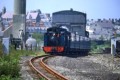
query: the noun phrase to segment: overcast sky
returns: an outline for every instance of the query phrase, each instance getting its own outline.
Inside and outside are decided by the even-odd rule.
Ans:
[[[87,13],[87,17],[91,19],[105,18],[109,19],[107,18],[120,18],[120,0],[27,0],[27,11],[39,9],[44,13],[51,13],[62,10],[70,10],[68,9],[73,8],[73,10],[74,10]],[[4,5],[6,7],[8,12],[12,12],[14,11],[13,8],[13,4],[14,0],[0,0],[0,12]]]

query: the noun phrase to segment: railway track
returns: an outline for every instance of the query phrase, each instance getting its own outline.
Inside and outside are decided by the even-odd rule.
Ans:
[[[46,80],[68,80],[68,79],[64,77],[64,76],[50,68],[49,65],[48,67],[46,63],[45,65],[46,60],[51,57],[53,56],[46,55],[44,56],[38,56],[33,58],[29,60],[29,66],[34,70],[32,71],[36,71],[35,72],[40,78],[44,78]]]

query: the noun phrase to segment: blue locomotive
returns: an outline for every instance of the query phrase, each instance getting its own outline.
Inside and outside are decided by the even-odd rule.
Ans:
[[[47,28],[47,33],[44,34],[44,45],[43,50],[47,53],[54,53],[55,52],[60,53],[68,51],[68,50],[70,46],[69,47],[70,43],[70,32],[69,32],[65,29],[58,27],[53,27],[48,29]]]

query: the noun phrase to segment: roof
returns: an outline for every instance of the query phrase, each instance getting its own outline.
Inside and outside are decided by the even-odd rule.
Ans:
[[[58,23],[63,24],[69,23],[73,23],[77,24],[75,23],[80,24],[86,24],[86,14],[81,12],[70,10],[63,10],[65,11],[61,11],[53,13],[52,18],[52,23],[56,23],[54,24]]]
[[[77,11],[69,10],[64,10],[62,11],[54,12],[53,15],[61,14],[64,15],[77,15],[81,14],[86,15],[85,13]]]
[[[28,13],[26,18],[29,19],[36,19],[39,13],[37,12],[30,12]]]
[[[113,28],[115,26],[111,23],[113,22],[97,22],[98,25],[103,27],[104,28]]]
[[[13,19],[13,13],[9,12],[6,12],[6,13],[2,15],[2,18],[9,18]]]

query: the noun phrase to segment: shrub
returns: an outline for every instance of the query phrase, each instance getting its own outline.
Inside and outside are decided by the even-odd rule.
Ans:
[[[14,54],[8,54],[10,55],[5,55],[0,58],[0,76],[5,75],[6,76],[10,76],[14,78],[14,77],[18,77],[19,75],[20,68],[19,65],[19,57],[17,56],[20,56],[16,54],[12,55]]]
[[[41,33],[33,33],[32,36],[34,38],[38,41],[37,42],[43,41],[44,37],[45,36]]]
[[[105,50],[105,48],[110,48],[110,41],[107,41],[103,44],[98,45],[96,42],[92,41],[91,44],[91,51],[89,52],[94,53],[103,53],[103,50]]]
[[[2,47],[2,42],[0,40],[0,58],[3,54]]]
[[[2,75],[0,76],[0,80],[12,80],[11,77],[12,76],[8,76]]]
[[[10,46],[10,54],[1,56],[0,59],[0,80],[18,80],[20,76],[19,71],[20,73],[20,68],[19,64],[20,56],[26,56],[28,54],[33,54],[33,52],[32,51],[28,52],[30,51],[20,50],[15,50],[13,46]]]

